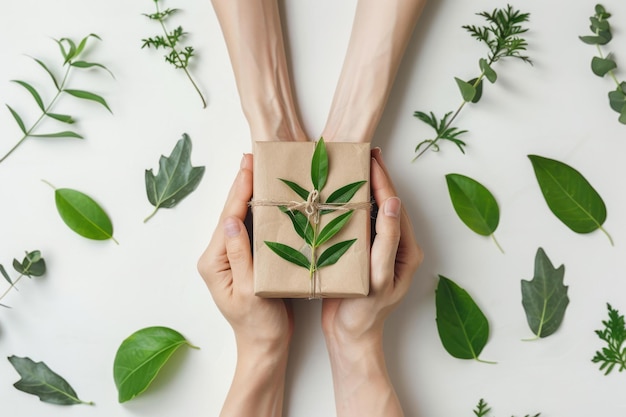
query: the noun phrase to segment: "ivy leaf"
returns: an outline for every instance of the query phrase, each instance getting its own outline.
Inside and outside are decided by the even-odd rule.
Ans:
[[[105,99],[99,95],[86,91],[82,90],[70,89],[64,89],[63,91],[77,98],[96,102],[100,104],[106,108],[111,114],[112,112]]]
[[[521,280],[522,302],[529,326],[535,335],[536,339],[546,337],[554,333],[562,323],[569,300],[567,293],[568,287],[563,284],[565,268],[563,264],[556,270],[542,248],[539,248],[536,253],[533,279],[529,281]]]
[[[606,218],[606,207],[601,197],[585,178],[575,169],[559,161],[535,155],[528,155],[533,166],[538,183],[548,206],[555,216],[576,233],[589,233],[599,229],[605,233],[613,246],[613,240],[602,226]]]
[[[333,245],[328,248],[318,257],[316,265],[318,269],[323,267],[332,265],[336,263],[343,255],[356,241],[356,238],[351,240],[344,241]]]
[[[275,253],[282,258],[289,262],[307,269],[310,269],[310,262],[305,255],[293,248],[287,245],[281,243],[275,242],[264,241],[265,244]]]
[[[591,64],[591,68],[593,73],[598,76],[602,77],[612,70],[617,68],[615,61],[609,58],[593,57]]]
[[[114,361],[114,379],[118,392],[118,399],[120,403],[128,401],[145,391],[171,356],[177,349],[185,344],[194,348],[178,331],[165,327],[156,326],[142,329],[134,333],[124,340],[118,349]]]
[[[447,352],[455,358],[464,359],[474,359],[481,362],[487,362],[478,358],[488,340],[489,334],[489,322],[481,310],[468,293],[451,280],[439,274],[439,281],[436,293],[436,317],[438,332],[443,345]]]
[[[338,216],[329,222],[320,232],[317,238],[315,246],[320,246],[336,235],[344,226],[350,219],[353,213],[353,209]]]
[[[299,185],[294,182],[284,179],[278,179],[284,183],[299,196],[304,200],[306,201],[307,200],[309,195],[309,191],[308,191]]]
[[[8,359],[15,369],[20,374],[21,379],[13,385],[15,388],[26,393],[38,396],[42,402],[63,405],[69,405],[84,404],[93,405],[93,402],[85,402],[79,399],[73,388],[68,384],[66,380],[54,372],[44,362],[35,362],[28,358],[22,358],[11,355]]]
[[[462,96],[463,100],[467,102],[471,102],[474,98],[476,94],[476,89],[474,86],[467,82],[456,77],[455,76],[455,80],[460,91]]]
[[[190,137],[186,134],[183,134],[182,138],[178,141],[169,157],[161,156],[159,163],[159,171],[156,177],[151,169],[145,171],[145,181],[147,196],[149,201],[156,209],[143,221],[145,222],[155,215],[158,209],[163,208],[172,208],[185,198],[196,189],[200,182],[205,171],[205,166],[193,167],[190,160],[192,146]]]
[[[312,159],[311,166],[311,178],[314,189],[321,192],[325,185],[328,177],[328,172],[329,168],[328,163],[328,156],[323,138],[320,138],[316,145]]]
[[[16,271],[21,274],[29,277],[33,276],[38,277],[44,275],[46,271],[46,266],[44,258],[42,258],[40,250],[34,250],[36,251],[27,252],[25,257],[21,263],[16,259],[13,260],[13,266]]]
[[[476,233],[485,236],[491,236],[498,247],[502,252],[502,249],[495,239],[494,233],[499,223],[499,208],[497,203],[490,191],[481,184],[473,179],[459,174],[448,174],[446,177],[449,193],[454,209],[461,220],[472,230]]]

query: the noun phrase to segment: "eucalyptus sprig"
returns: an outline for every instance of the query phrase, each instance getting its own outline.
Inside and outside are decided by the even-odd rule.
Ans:
[[[2,264],[0,264],[0,273],[10,285],[0,297],[0,301],[9,293],[11,289],[15,288],[20,279],[25,276],[29,278],[34,277],[38,277],[44,275],[46,271],[46,266],[45,261],[38,249],[30,252],[26,251],[26,254],[22,262],[19,262],[18,259],[14,259],[12,265],[16,272],[20,274],[13,281]],[[5,307],[3,304],[0,304]]]
[[[595,355],[592,360],[593,363],[600,363],[600,371],[604,370],[604,374],[607,375],[617,366],[620,372],[626,370],[626,346],[623,345],[626,343],[626,323],[623,315],[620,315],[618,310],[614,309],[608,302],[607,305],[609,319],[602,321],[604,329],[594,331],[599,338],[605,342],[607,346],[600,351],[596,351]]]
[[[414,116],[434,129],[436,134],[435,138],[422,140],[416,147],[414,151],[417,155],[412,159],[415,161],[428,150],[439,151],[441,140],[447,140],[455,144],[463,154],[466,143],[459,137],[467,132],[451,125],[467,103],[478,103],[482,95],[484,77],[493,84],[497,79],[497,75],[492,65],[504,58],[515,58],[532,65],[530,58],[522,53],[527,49],[527,42],[521,35],[529,30],[522,25],[529,20],[530,13],[522,13],[509,5],[504,9],[494,9],[492,13],[486,12],[477,13],[489,23],[485,26],[466,25],[462,26],[473,37],[487,46],[489,52],[485,58],[479,58],[478,65],[481,73],[476,77],[468,81],[454,77],[461,94],[463,101],[455,111],[448,112],[440,119],[432,112],[415,111]]]
[[[158,22],[163,32],[164,36],[158,35],[150,38],[142,39],[142,49],[145,47],[157,49],[162,48],[170,52],[164,56],[165,60],[177,69],[182,69],[201,99],[203,108],[207,107],[206,101],[202,93],[193,78],[188,68],[191,58],[195,56],[193,46],[179,46],[181,39],[188,33],[183,30],[182,26],[179,26],[172,31],[168,31],[165,25],[166,19],[180,10],[168,8],[162,11],[159,5],[159,0],[153,0],[156,8],[156,12],[151,14],[143,14],[148,18]]]
[[[590,17],[590,29],[593,35],[583,36],[578,36],[584,43],[597,46],[598,56],[594,56],[591,63],[591,68],[594,74],[600,77],[604,77],[608,74],[615,84],[616,89],[608,93],[610,107],[619,114],[619,122],[626,125],[626,81],[619,82],[615,74],[617,65],[611,54],[605,55],[600,46],[608,44],[612,38],[612,34],[610,24],[608,20],[611,16],[602,5],[598,4],[595,7],[595,14]]]
[[[97,68],[102,69],[112,74],[104,65],[94,62],[89,62],[81,59],[90,38],[101,40],[96,34],[90,34],[77,43],[68,37],[55,40],[60,49],[63,59],[64,74],[59,78],[41,59],[32,58],[50,77],[55,88],[56,92],[52,99],[46,102],[40,93],[30,83],[20,80],[12,80],[17,84],[27,90],[33,98],[41,113],[33,124],[29,128],[17,111],[7,104],[9,110],[23,134],[22,138],[0,159],[0,164],[10,155],[28,138],[59,138],[63,137],[83,139],[82,135],[70,130],[48,133],[37,133],[40,125],[45,119],[52,119],[65,124],[74,124],[75,120],[71,115],[54,113],[51,111],[63,93],[81,99],[97,102],[112,112],[104,98],[89,91],[66,88],[69,82],[72,69],[81,69]]]

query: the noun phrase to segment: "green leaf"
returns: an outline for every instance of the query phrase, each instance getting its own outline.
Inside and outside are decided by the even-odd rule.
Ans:
[[[583,42],[590,45],[604,45],[608,43],[611,39],[612,37],[610,33],[605,31],[601,32],[597,35],[583,36],[579,36],[579,39]]]
[[[328,163],[328,156],[323,138],[320,138],[316,145],[312,159],[311,166],[311,178],[314,189],[321,192],[325,185],[328,177],[328,172],[329,168]]]
[[[101,64],[97,63],[82,61],[75,61],[71,63],[71,66],[78,68],[83,68],[83,69],[95,67],[103,69],[109,73],[113,78],[115,78],[113,74],[108,68]]]
[[[625,124],[626,124],[626,107],[625,105],[622,109],[622,110],[618,119],[620,123]]]
[[[330,194],[326,201],[327,204],[343,204],[349,202],[353,198],[356,193],[367,181],[358,181],[339,188],[337,190]]]
[[[10,285],[13,285],[13,283],[7,272],[2,264],[0,264],[0,273]]]
[[[73,124],[75,122],[72,116],[68,115],[52,113],[46,113],[46,115],[52,118],[61,122],[69,124]]]
[[[606,207],[601,197],[583,176],[575,169],[559,161],[535,155],[528,155],[534,169],[537,180],[546,202],[554,215],[573,231],[579,233],[589,233],[601,228],[613,245],[611,237],[601,226],[606,219]]]
[[[89,196],[81,192],[71,189],[64,188],[60,189],[55,189],[55,200],[57,209],[61,217],[68,227],[80,235],[87,238],[95,240],[103,240],[112,239],[115,243],[119,243],[113,237],[113,227],[110,219],[106,212]]]
[[[32,96],[36,102],[39,108],[43,111],[45,111],[45,106],[41,97],[37,90],[31,85],[26,82],[19,80],[13,80],[11,81],[20,85],[26,89]]]
[[[464,101],[468,102],[472,102],[476,94],[476,89],[472,85],[467,82],[456,77],[455,76],[455,80],[458,86]]]
[[[114,379],[118,392],[118,401],[122,403],[130,400],[145,391],[174,352],[184,344],[194,347],[178,332],[170,328],[156,326],[142,329],[134,333],[124,340],[117,351],[113,364]]]
[[[300,252],[282,243],[265,241],[264,243],[275,253],[282,258],[289,262],[307,269],[310,269],[310,263],[306,256]]]
[[[605,375],[608,375],[617,365],[620,372],[626,370],[626,348],[623,346],[626,341],[626,323],[623,315],[619,314],[618,310],[613,308],[608,302],[607,304],[609,319],[602,321],[604,328],[595,331],[596,335],[607,344],[600,351],[596,351],[595,355],[592,360],[593,363],[601,363],[599,370],[603,370]]]
[[[46,267],[45,260],[41,256],[41,252],[37,250],[26,253],[25,257],[21,263],[16,259],[14,259],[13,264],[14,269],[19,273],[30,277],[35,275],[36,277],[44,275],[46,271]]]
[[[66,380],[54,372],[44,362],[34,362],[29,357],[23,358],[13,356],[9,356],[8,360],[20,375],[21,379],[13,385],[15,388],[26,393],[38,396],[42,402],[60,405],[93,404],[92,402],[85,402],[79,399],[76,393]]]
[[[100,96],[90,92],[82,90],[70,89],[64,89],[63,91],[77,98],[93,101],[98,103],[104,106],[108,111],[112,113],[112,112],[104,98]]]
[[[305,201],[308,199],[309,193],[307,190],[295,183],[291,181],[283,179],[278,179],[284,183],[297,194]]]
[[[356,239],[352,239],[335,244],[326,249],[318,258],[316,264],[317,269],[335,264],[343,255],[356,241]]]
[[[45,138],[64,138],[62,137],[72,138],[83,139],[83,136],[82,136],[75,132],[71,131],[64,131],[60,132],[43,134],[34,134],[28,135],[32,137]]]
[[[284,206],[280,206],[279,209],[284,213],[288,215],[292,222],[295,230],[300,237],[304,239],[309,246],[313,246],[314,232],[313,228],[308,219],[303,213],[298,210],[290,210]]]
[[[610,107],[615,111],[619,113],[623,111],[626,106],[626,95],[621,87],[616,88],[616,90],[610,91],[608,94]]]
[[[46,65],[44,62],[36,58],[32,57],[30,57],[34,60],[46,71],[51,78],[58,92],[60,90],[59,84],[55,76],[51,71]]]
[[[483,86],[483,82],[482,80],[478,81],[478,77],[468,81],[469,84],[473,86],[475,85],[475,87],[474,87],[476,91],[471,103],[478,103],[480,100],[482,96]],[[462,148],[461,149],[463,152]]]
[[[618,67],[617,66],[614,60],[607,58],[602,58],[594,56],[591,63],[591,68],[594,74],[598,76],[602,77],[612,70]]]
[[[320,246],[336,235],[345,225],[349,220],[353,213],[353,209],[338,216],[329,222],[320,232],[315,243],[316,247]]]
[[[569,300],[567,293],[568,287],[563,284],[565,268],[563,264],[556,270],[542,248],[539,248],[536,253],[533,279],[529,281],[521,280],[522,302],[530,329],[539,338],[547,337],[555,332],[562,323]]]
[[[489,322],[481,310],[468,293],[451,280],[439,274],[439,281],[436,293],[436,318],[438,332],[442,343],[447,352],[453,357],[461,359],[473,359],[481,361],[479,357],[489,338]]]
[[[489,64],[486,59],[482,58],[479,61],[479,65],[486,78],[492,83],[495,83],[497,79],[497,75],[496,73]]]
[[[89,38],[93,37],[99,40],[101,40],[101,38],[97,35],[92,33],[82,39],[79,44],[75,51],[74,57],[78,57],[81,54],[85,47]]]
[[[192,147],[190,138],[187,134],[183,134],[182,138],[178,141],[169,157],[161,156],[159,163],[159,171],[156,177],[151,169],[145,171],[145,181],[147,196],[150,202],[155,208],[152,214],[145,219],[144,222],[148,220],[161,208],[172,208],[185,198],[196,189],[200,182],[205,171],[205,166],[193,167],[190,160]]]
[[[17,123],[21,131],[25,134],[27,134],[27,131],[24,123],[20,116],[18,115],[16,111],[7,104],[8,105],[6,105],[9,110]]]

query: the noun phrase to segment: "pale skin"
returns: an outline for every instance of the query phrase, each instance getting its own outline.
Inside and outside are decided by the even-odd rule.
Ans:
[[[371,184],[374,197],[380,208],[376,223],[376,236],[371,249],[370,293],[367,297],[352,299],[324,299],[322,309],[322,326],[330,358],[338,417],[395,417],[404,415],[399,401],[387,371],[383,349],[383,330],[385,320],[406,294],[423,255],[415,240],[411,223],[389,178],[379,150],[372,150]],[[220,223],[198,264],[199,270],[221,312],[231,325],[235,334],[238,355],[236,368],[231,387],[222,408],[221,417],[281,416],[289,345],[293,331],[293,315],[288,303],[281,299],[266,299],[255,296],[253,290],[253,268],[251,251],[247,232],[243,223],[252,193],[252,156],[245,155],[221,215]]]

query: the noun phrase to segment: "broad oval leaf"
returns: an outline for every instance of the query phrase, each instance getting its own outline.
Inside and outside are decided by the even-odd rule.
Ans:
[[[497,74],[492,68],[489,64],[486,59],[482,58],[479,61],[479,65],[485,76],[491,83],[495,83],[497,79]]]
[[[482,96],[483,86],[483,82],[482,80],[478,81],[478,77],[468,81],[469,84],[473,86],[475,85],[475,92],[474,96],[471,101],[471,103],[478,103],[480,100]]]
[[[614,90],[609,92],[608,95],[610,107],[615,111],[619,113],[623,111],[626,106],[626,95],[622,87],[619,87]]]
[[[353,239],[351,240],[343,241],[333,245],[326,249],[317,259],[316,266],[318,269],[323,267],[332,265],[336,263],[343,255],[354,243],[358,239]]]
[[[304,254],[293,248],[287,245],[281,243],[275,242],[263,241],[272,251],[285,260],[298,266],[308,269],[310,269],[310,262]]]
[[[329,166],[328,165],[328,156],[323,138],[320,138],[316,145],[312,159],[311,166],[311,179],[314,189],[321,192],[325,185],[328,177]]]
[[[617,66],[614,60],[607,58],[593,57],[591,64],[591,68],[594,74],[598,76],[602,77],[612,70],[618,67]]]
[[[39,108],[43,111],[45,111],[45,106],[42,99],[40,95],[35,88],[26,82],[19,80],[11,80],[14,82],[20,85],[26,89],[32,96],[36,102]]]
[[[529,281],[521,280],[522,302],[529,326],[537,338],[547,337],[555,332],[562,323],[569,300],[567,293],[568,287],[563,284],[565,268],[563,264],[556,270],[542,248],[539,248],[536,253],[533,279]]]
[[[589,233],[601,228],[613,245],[612,239],[602,227],[607,215],[605,205],[601,197],[585,178],[575,169],[559,161],[535,155],[528,155],[534,169],[537,180],[546,202],[554,215],[573,231],[579,233]]]
[[[38,277],[44,275],[46,271],[46,266],[44,258],[41,257],[41,252],[37,250],[26,253],[25,257],[21,263],[16,259],[14,259],[13,264],[14,269],[19,273],[30,277],[34,276]]]
[[[469,83],[456,77],[455,76],[455,80],[461,93],[463,100],[467,102],[472,102],[476,94],[476,89]]]
[[[475,359],[481,361],[478,357],[487,343],[489,336],[489,322],[481,310],[468,293],[451,280],[439,274],[439,282],[436,291],[436,317],[437,327],[441,342],[448,353],[454,357],[461,359]]]
[[[122,403],[132,399],[146,390],[155,378],[161,369],[175,351],[184,344],[193,347],[179,332],[170,328],[159,326],[155,326],[142,329],[134,333],[124,340],[118,349],[114,361],[113,370],[115,383],[118,390],[118,401]]]
[[[321,245],[325,243],[330,239],[336,235],[345,225],[350,219],[353,213],[353,209],[343,213],[332,220],[321,230],[315,242],[316,247]]]
[[[447,174],[446,179],[449,193],[454,209],[459,217],[470,229],[479,234],[485,236],[493,235],[499,223],[499,208],[495,199],[489,190],[480,183],[469,177],[459,174]]]
[[[63,91],[77,98],[93,101],[98,103],[105,107],[108,111],[112,113],[112,112],[105,99],[99,95],[86,91],[82,90],[70,89],[64,89]]]
[[[305,201],[308,199],[310,192],[305,189],[296,183],[285,179],[280,179],[279,177],[279,180],[286,184],[289,188],[293,191]]]
[[[13,385],[15,388],[26,393],[38,396],[42,402],[50,403],[59,405],[94,404],[91,402],[85,402],[79,399],[76,393],[66,380],[54,372],[44,362],[35,362],[27,357],[23,358],[15,356],[9,356],[8,360],[20,375],[21,379]]]

